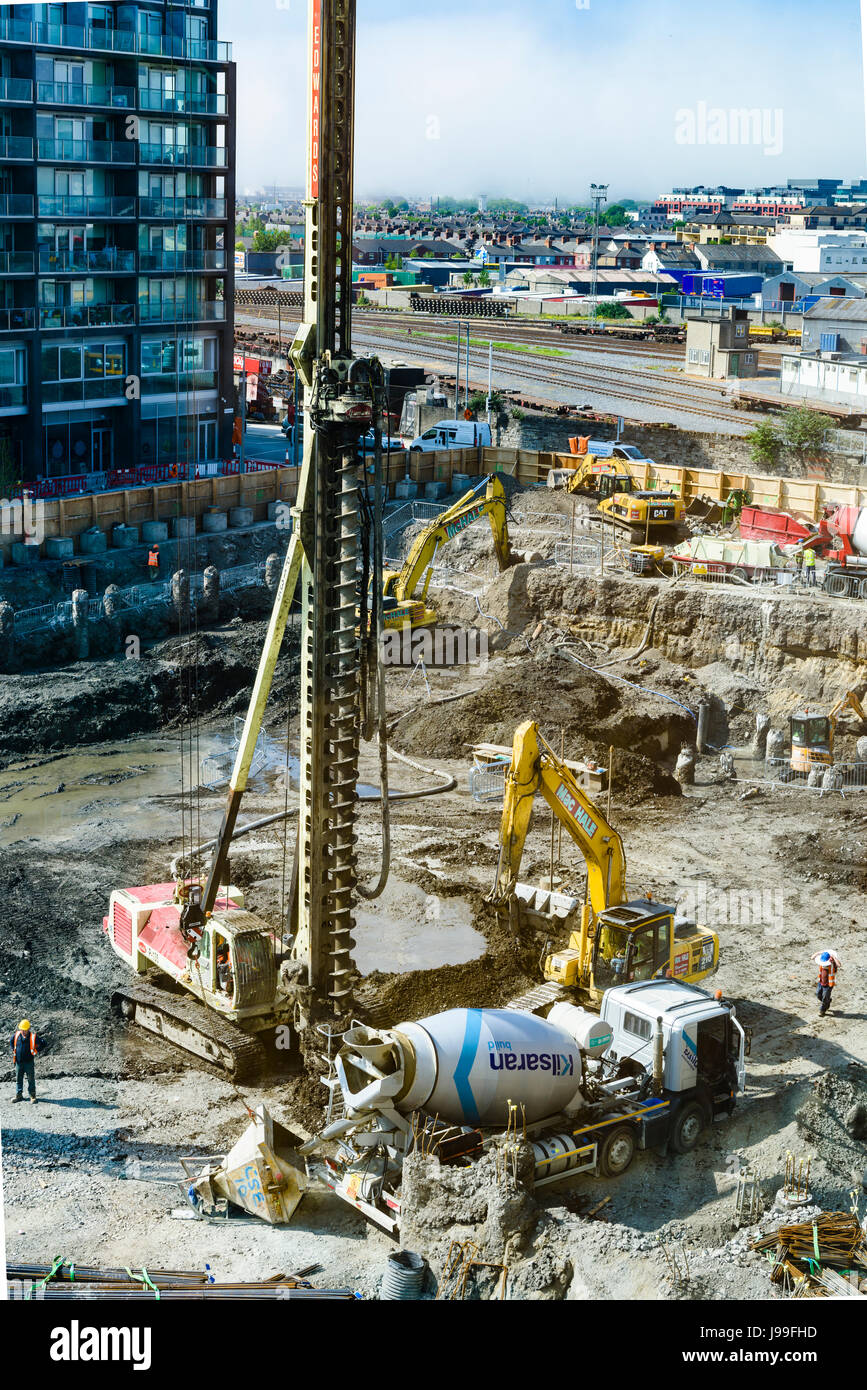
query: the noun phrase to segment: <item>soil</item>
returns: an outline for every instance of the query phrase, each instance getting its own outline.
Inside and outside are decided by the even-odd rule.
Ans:
[[[867,1037],[863,936],[867,792],[822,797],[790,786],[765,786],[747,754],[757,715],[768,711],[779,725],[796,697],[827,701],[867,678],[865,637],[846,605],[806,604],[798,617],[757,596],[712,598],[637,580],[565,575],[553,566],[523,565],[481,586],[483,610],[517,633],[483,667],[426,674],[391,672],[387,682],[395,748],[458,780],[447,794],[392,805],[392,874],[438,903],[461,898],[486,945],[478,959],[425,970],[371,973],[357,981],[352,1014],[383,1026],[457,1006],[501,1005],[538,980],[538,943],[517,943],[483,903],[496,869],[500,812],[496,801],[474,802],[467,789],[468,745],[481,740],[509,745],[518,722],[535,717],[557,750],[562,728],[567,758],[616,756],[611,816],[626,844],[629,888],[690,904],[721,937],[719,987],[754,1031],[748,1088],[731,1120],[706,1133],[692,1156],[644,1152],[618,1180],[584,1178],[537,1193],[491,1196],[489,1173],[476,1173],[470,1202],[457,1177],[422,1176],[407,1204],[407,1231],[440,1273],[446,1237],[480,1239],[487,1259],[508,1261],[513,1298],[774,1298],[767,1268],[733,1226],[737,1167],[755,1166],[769,1214],[790,1151],[811,1159],[814,1197],[827,1210],[848,1209],[852,1187],[863,1194],[867,1153],[862,1118]],[[38,1064],[40,1104],[14,1107],[9,1087],[0,1098],[8,1255],[43,1262],[60,1253],[84,1263],[171,1265],[209,1260],[222,1276],[258,1277],[316,1261],[324,1266],[314,1283],[349,1286],[375,1298],[391,1243],[330,1193],[310,1193],[285,1231],[249,1223],[214,1226],[171,1218],[183,1201],[180,1157],[225,1152],[246,1124],[245,1104],[263,1103],[288,1127],[309,1135],[323,1123],[323,1039],[316,1033],[241,1093],[210,1070],[110,1018],[107,1003],[112,987],[127,977],[100,930],[112,887],[165,880],[181,834],[206,840],[220,824],[224,790],[181,796],[177,757],[182,720],[181,647],[175,640],[150,648],[144,662],[97,661],[0,681],[0,1000],[8,1034],[25,1014],[51,1044]],[[249,622],[202,633],[198,667],[201,751],[228,744],[233,716],[243,710],[259,653],[262,625]],[[282,926],[287,858],[279,825],[237,842],[232,868],[251,910]],[[696,784],[681,793],[670,773],[701,696],[712,701],[711,751],[697,763]],[[297,667],[288,637],[267,722],[273,736],[296,738]],[[550,869],[550,817],[541,809],[531,822],[521,877],[543,883]],[[843,958],[831,1012],[819,1019],[810,956],[830,946]],[[369,882],[379,870],[378,810],[364,806],[358,820],[359,873]],[[242,821],[280,809],[286,797],[271,768],[256,779],[245,800]],[[467,594],[438,587],[431,592],[443,615],[480,619]],[[566,844],[554,875],[565,891],[583,889],[584,865]],[[391,778],[399,790],[431,787],[432,776],[397,762]],[[689,1252],[690,1277],[675,1280],[662,1248]],[[715,751],[727,743],[735,755],[735,781],[721,776]],[[377,783],[376,749],[362,745],[361,779]],[[655,594],[661,594],[649,646],[642,646]],[[411,928],[436,938],[436,914]],[[607,1195],[606,1222],[585,1214]]]

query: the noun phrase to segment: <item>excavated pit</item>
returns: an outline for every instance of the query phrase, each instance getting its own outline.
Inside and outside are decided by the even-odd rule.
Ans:
[[[787,1150],[814,1155],[814,1190],[828,1209],[843,1208],[867,1161],[858,1112],[864,1081],[850,1069],[867,1058],[862,932],[867,846],[867,794],[821,798],[778,787],[741,801],[749,765],[738,759],[734,783],[720,777],[714,752],[698,763],[695,786],[682,792],[672,775],[680,744],[693,738],[699,700],[711,701],[710,743],[746,750],[761,711],[779,727],[804,698],[826,707],[867,678],[867,637],[862,606],[811,599],[786,600],[524,564],[490,579],[490,533],[480,526],[461,538],[463,559],[486,579],[480,602],[452,587],[430,591],[443,618],[487,627],[492,655],[486,666],[430,674],[431,702],[407,671],[387,679],[395,748],[458,779],[456,792],[393,806],[392,889],[382,904],[359,906],[357,1016],[389,1024],[459,1006],[501,1005],[538,979],[539,943],[517,943],[482,903],[496,867],[500,807],[468,795],[469,746],[480,741],[509,745],[518,723],[534,718],[556,751],[606,764],[614,748],[612,820],[625,839],[629,885],[669,900],[682,891],[705,896],[721,939],[720,987],[755,1031],[749,1090],[730,1124],[713,1129],[690,1160],[648,1152],[617,1182],[585,1179],[532,1196],[493,1191],[490,1172],[478,1173],[468,1202],[459,1175],[412,1177],[407,1232],[440,1269],[450,1228],[482,1242],[486,1259],[511,1261],[516,1297],[772,1297],[766,1270],[732,1234],[731,1153],[758,1165],[768,1195],[778,1186]],[[179,842],[179,786],[171,787],[171,759],[182,720],[181,645],[174,641],[153,647],[144,662],[100,661],[0,680],[0,886],[6,911],[0,929],[0,996],[12,1025],[26,1012],[52,1039],[40,1071],[45,1107],[2,1107],[8,1250],[15,1259],[47,1259],[60,1249],[82,1261],[171,1263],[180,1248],[217,1257],[221,1272],[245,1277],[316,1258],[333,1279],[375,1293],[390,1243],[329,1195],[306,1198],[300,1225],[283,1232],[180,1227],[168,1218],[177,1155],[223,1150],[246,1123],[243,1106],[226,1082],[109,1019],[106,998],[124,970],[104,942],[100,924],[112,887],[162,880]],[[215,629],[201,636],[199,700],[201,752],[222,737],[243,708],[258,659],[262,625]],[[312,1131],[322,1122],[321,1037],[307,1039],[308,1071],[243,1088],[246,1103],[265,1101],[280,1121]],[[237,847],[232,867],[252,909],[280,924],[287,856],[279,830]],[[829,944],[844,958],[835,1009],[817,1019],[810,955]],[[521,876],[542,883],[550,869],[550,817],[540,810],[531,823]],[[297,675],[287,643],[268,720],[282,731],[297,711]],[[368,806],[359,819],[359,871],[368,883],[379,872],[378,812]],[[687,1243],[695,1258],[691,1285],[669,1288],[659,1237]],[[241,819],[281,809],[285,792],[267,777],[246,802]],[[567,845],[555,868],[558,887],[581,892],[584,867]],[[204,838],[219,824],[223,794],[210,791],[196,804]],[[563,510],[558,500],[518,493],[515,511]],[[433,778],[395,764],[393,785],[420,790]],[[375,748],[363,749],[362,778],[377,783]],[[538,532],[517,529],[516,544],[544,551]],[[608,1225],[585,1213],[607,1194]],[[743,907],[757,888],[768,897],[757,914]],[[841,749],[850,750],[855,735],[841,726]]]

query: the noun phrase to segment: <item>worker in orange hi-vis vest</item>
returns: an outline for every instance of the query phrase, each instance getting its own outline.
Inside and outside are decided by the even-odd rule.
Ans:
[[[831,953],[826,951],[814,959],[818,963],[817,995],[820,1016],[824,1017],[828,1010],[832,1001],[832,993],[836,983],[836,973],[838,961]]]
[[[12,1038],[12,1050],[16,1081],[16,1094],[14,1099],[17,1103],[23,1100],[23,1084],[26,1076],[30,1103],[36,1103],[35,1070],[35,1061],[39,1048],[38,1038],[29,1020],[23,1019]]]
[[[148,570],[152,581],[159,579],[159,546],[153,545],[150,550],[148,556]]]

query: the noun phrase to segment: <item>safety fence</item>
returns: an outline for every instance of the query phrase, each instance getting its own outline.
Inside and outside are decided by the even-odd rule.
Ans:
[[[765,758],[763,778],[746,778],[751,781],[761,781],[765,784],[786,786],[794,789],[824,792],[832,791],[867,790],[867,762],[835,762],[831,765],[814,773],[812,784],[806,774],[796,772],[792,769],[790,755]]]
[[[421,520],[431,520],[440,515],[452,505],[451,503],[438,503],[430,501],[408,501],[383,517],[383,536],[388,537],[407,526]]]
[[[727,585],[737,588],[751,587],[756,588],[791,588],[794,575],[789,572],[771,568],[762,568],[746,569],[738,566],[732,567],[708,562],[695,565],[675,560],[673,567],[675,575],[690,582]]]
[[[243,467],[239,459],[197,463],[148,464],[129,469],[117,469],[44,479],[19,485],[13,495],[17,497],[27,496],[36,500],[63,498],[90,493],[132,488],[168,482],[189,482],[201,479],[260,472],[284,467],[281,462],[245,459]]]
[[[503,760],[473,767],[469,774],[469,791],[476,802],[495,800],[502,801],[504,796],[505,776],[510,764],[508,758]]]

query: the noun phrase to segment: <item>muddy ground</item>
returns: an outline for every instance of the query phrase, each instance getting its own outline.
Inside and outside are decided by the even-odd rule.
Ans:
[[[468,793],[469,743],[508,743],[519,720],[532,716],[567,757],[614,757],[612,818],[625,839],[630,887],[682,903],[721,935],[720,987],[754,1031],[748,1088],[733,1119],[708,1132],[692,1156],[644,1153],[617,1182],[582,1178],[523,1203],[513,1231],[505,1235],[500,1200],[480,1176],[475,1194],[415,1176],[407,1232],[440,1268],[447,1234],[473,1234],[494,1261],[508,1256],[516,1298],[667,1297],[674,1291],[661,1244],[688,1249],[693,1270],[676,1295],[695,1298],[772,1297],[766,1266],[733,1231],[735,1173],[742,1160],[755,1166],[769,1202],[780,1183],[787,1152],[811,1157],[813,1193],[825,1209],[847,1209],[853,1187],[863,1196],[867,1149],[852,1116],[867,1094],[867,1003],[863,946],[867,793],[823,796],[774,785],[742,800],[761,772],[747,755],[757,711],[769,710],[778,724],[797,690],[826,701],[866,678],[863,620],[823,600],[784,609],[752,595],[720,598],[638,581],[524,565],[494,580],[482,542],[465,556],[468,579],[433,591],[441,611],[480,620],[466,589],[483,593],[493,655],[483,667],[428,676],[389,675],[394,747],[459,779],[455,792],[393,806],[392,882],[386,902],[363,910],[356,1014],[389,1024],[455,1006],[501,1005],[537,979],[538,942],[516,945],[483,905],[497,863],[498,803],[476,803]],[[60,1253],[90,1263],[211,1264],[222,1276],[255,1277],[318,1262],[317,1284],[348,1285],[374,1296],[391,1242],[329,1194],[310,1194],[289,1229],[182,1222],[170,1213],[183,1206],[179,1157],[224,1152],[246,1123],[244,1104],[265,1101],[276,1117],[309,1134],[321,1123],[323,1090],[290,1056],[253,1087],[235,1087],[110,1019],[106,998],[125,972],[102,938],[101,922],[112,887],[164,880],[182,833],[203,839],[215,832],[223,801],[219,789],[180,799],[181,652],[168,643],[147,653],[147,680],[114,661],[2,680],[0,755],[0,1003],[8,1034],[26,1013],[51,1042],[39,1066],[40,1104],[12,1106],[10,1085],[0,1098],[8,1255],[42,1262]],[[200,758],[226,747],[257,659],[260,630],[248,623],[202,635],[198,747],[186,750],[185,785],[195,782]],[[285,904],[286,857],[279,830],[271,828],[238,845],[231,870],[252,908],[278,924]],[[284,654],[268,724],[276,752],[248,795],[244,818],[282,807],[276,763],[293,736],[297,679],[290,645]],[[737,781],[723,779],[714,753],[699,761],[695,786],[681,791],[670,775],[701,694],[713,701],[712,743],[735,751]],[[832,945],[844,959],[833,1010],[818,1019],[810,955]],[[550,819],[541,809],[534,817],[521,876],[542,883],[550,872]],[[359,810],[361,873],[371,880],[378,870],[378,811]],[[565,843],[555,886],[583,891],[583,864]],[[434,779],[396,762],[394,786],[421,789]],[[592,671],[639,648],[660,589],[651,641],[639,657]],[[376,752],[363,747],[362,779],[376,783]],[[603,1222],[580,1215],[608,1195]],[[851,749],[857,729],[841,727],[841,749]]]

